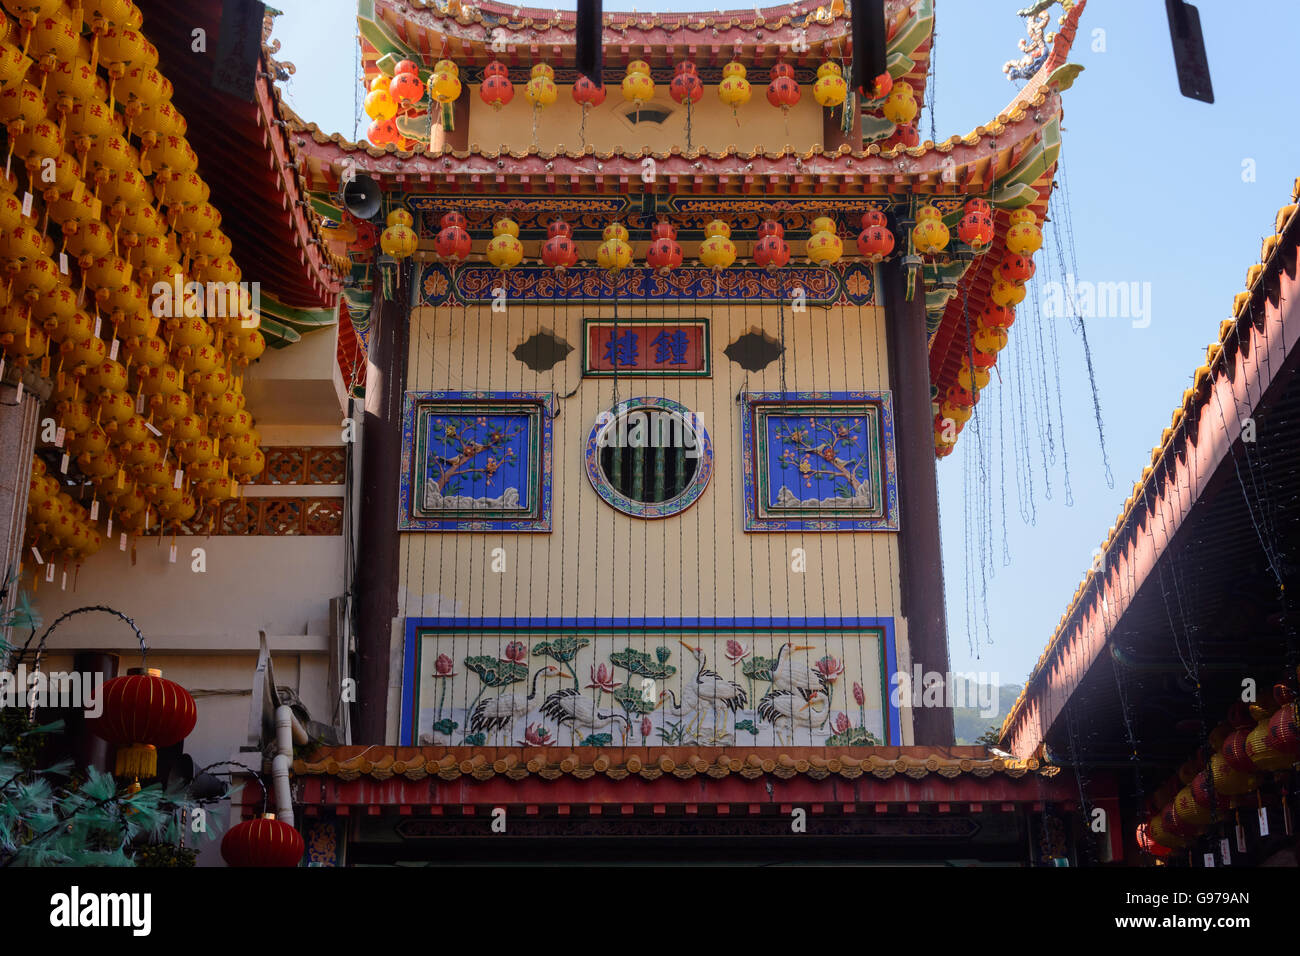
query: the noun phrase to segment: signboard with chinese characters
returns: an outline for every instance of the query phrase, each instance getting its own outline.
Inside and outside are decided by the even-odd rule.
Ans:
[[[703,319],[678,320],[670,322],[640,319],[589,319],[584,321],[584,339],[583,369],[586,376],[611,376],[615,374],[639,377],[710,376],[708,322]]]

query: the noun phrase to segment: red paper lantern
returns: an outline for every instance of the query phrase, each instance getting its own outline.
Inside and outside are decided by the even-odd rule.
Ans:
[[[284,868],[297,866],[301,860],[305,849],[305,843],[301,835],[295,828],[284,822],[276,819],[274,814],[265,814],[261,819],[245,821],[231,828],[222,840],[221,851],[224,860],[232,867]]]
[[[1014,323],[1015,317],[1014,307],[998,305],[990,302],[979,318],[979,323],[982,327],[1008,329]]]
[[[773,271],[784,266],[788,263],[791,254],[788,242],[784,238],[784,230],[781,224],[772,218],[761,222],[758,232],[760,237],[754,248],[754,258],[756,263],[769,271]]]
[[[783,75],[775,77],[770,83],[767,92],[767,98],[770,104],[786,111],[798,103],[801,97],[800,87],[792,77]],[[773,67],[774,72],[778,67]]]
[[[586,110],[587,108],[600,105],[605,101],[607,93],[605,86],[596,84],[585,75],[579,75],[572,89],[573,99]]]
[[[983,250],[993,241],[995,230],[990,207],[984,200],[975,199],[967,202],[964,210],[964,214],[958,225],[958,238],[964,243],[976,250]]]
[[[374,146],[381,147],[391,144],[398,144],[401,137],[394,119],[387,120],[375,120],[369,127],[367,133],[367,140]]]
[[[102,715],[88,720],[88,727],[95,735],[117,746],[115,774],[122,777],[149,778],[157,775],[157,748],[171,746],[185,739],[194,729],[197,719],[196,705],[189,693],[179,684],[162,678],[160,670],[133,668],[124,676],[111,679],[104,684],[101,692]]]
[[[1010,281],[1021,283],[1027,282],[1034,275],[1036,268],[1032,258],[1008,253],[1000,265],[1001,273],[1003,277]]]
[[[409,60],[402,60],[395,66],[395,73],[389,84],[389,92],[391,97],[403,107],[421,99],[424,94],[424,85],[418,74],[418,69],[415,63]]]
[[[1279,708],[1270,718],[1264,743],[1271,749],[1293,756],[1300,754],[1300,714],[1297,709],[1297,695],[1293,689],[1284,684],[1277,684],[1274,689],[1274,696]]]
[[[888,228],[886,218],[882,212],[872,209],[862,215],[863,231],[858,235],[857,243],[859,251],[869,262],[878,263],[888,256],[894,249],[895,241],[893,234]]]
[[[1149,823],[1142,823],[1137,827],[1136,834],[1137,843],[1142,850],[1154,857],[1161,858],[1166,857],[1172,853],[1172,849],[1156,842],[1151,836]]]
[[[479,91],[480,98],[487,104],[498,110],[511,101],[514,95],[514,88],[509,76],[507,67],[499,61],[493,61],[484,68],[484,78]]]
[[[560,274],[578,262],[576,243],[572,240],[571,229],[568,223],[561,219],[555,219],[548,226],[548,237],[542,249],[542,262]]]
[[[675,74],[669,85],[670,95],[674,101],[680,104],[686,102],[695,103],[699,101],[703,94],[703,85],[698,76],[695,65],[686,61],[677,63]]]
[[[898,146],[914,147],[920,144],[920,138],[916,127],[910,124],[899,124],[892,135],[882,143],[882,148],[888,149]]]
[[[470,254],[471,240],[466,228],[467,221],[461,213],[451,212],[444,215],[440,221],[440,230],[436,238],[435,248],[440,259],[453,265],[466,260]]]
[[[661,275],[665,275],[682,264],[682,250],[676,239],[676,228],[671,224],[663,221],[654,223],[651,230],[652,240],[647,251],[647,264]]]

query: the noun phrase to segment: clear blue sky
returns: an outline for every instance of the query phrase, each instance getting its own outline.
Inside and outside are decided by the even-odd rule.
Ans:
[[[939,464],[950,638],[954,669],[998,672],[1003,683],[1022,681],[1040,654],[1186,388],[1237,293],[1300,169],[1300,143],[1290,101],[1297,7],[1293,0],[1254,0],[1249,5],[1207,0],[1199,2],[1217,102],[1210,106],[1179,96],[1163,4],[1155,0],[1090,0],[1071,59],[1087,68],[1065,96],[1064,163],[1080,280],[1151,283],[1150,326],[1135,329],[1129,319],[1097,318],[1087,324],[1115,487],[1106,487],[1080,337],[1065,319],[1057,319],[1065,434],[1074,504],[1065,507],[1059,436],[1051,502],[1043,498],[1043,454],[1032,418],[1026,428],[1035,474],[1035,524],[1020,520],[1012,451],[1006,459],[1006,546],[1011,564],[1002,566],[1001,466],[995,453],[988,471],[994,577],[978,595],[979,659],[968,652],[964,475],[979,475],[969,425],[955,454]],[[1015,94],[1000,65],[1015,55],[1025,27],[1015,12],[1026,0],[937,0],[935,116],[939,140],[989,121]],[[284,13],[273,34],[298,71],[285,90],[293,108],[328,131],[354,132],[355,4],[344,0],[275,0]],[[606,2],[606,9],[701,9],[694,3]],[[997,415],[996,382],[980,406],[990,420]],[[1062,220],[1064,194],[1057,191],[1049,215]],[[1011,336],[1031,331],[1026,307]],[[1255,181],[1243,182],[1243,160],[1254,160]],[[1041,282],[1046,254],[1054,252],[1050,240],[1037,257]],[[1104,52],[1093,51],[1097,29],[1104,31]],[[1008,421],[1026,411],[1007,401]],[[920,119],[923,138],[929,135],[929,110]],[[983,634],[985,604],[991,642]]]

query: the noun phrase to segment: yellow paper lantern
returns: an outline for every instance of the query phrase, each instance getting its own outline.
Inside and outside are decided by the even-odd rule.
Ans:
[[[1009,226],[1006,237],[1006,246],[1013,253],[1023,256],[1031,256],[1042,246],[1042,235],[1036,214],[1031,209],[1023,208],[1011,212]]]
[[[627,101],[632,102],[638,106],[642,103],[652,99],[655,93],[655,84],[650,72],[649,64],[640,60],[634,60],[628,64],[627,70],[621,86],[623,96]]]
[[[814,98],[822,107],[832,108],[840,106],[846,101],[848,89],[839,65],[831,61],[826,61],[818,68],[816,80],[813,87]]]
[[[946,249],[950,238],[949,230],[942,220],[942,216],[937,208],[927,203],[917,209],[917,222],[912,231],[913,244],[916,251],[922,255],[938,253]]]
[[[380,87],[373,90],[366,95],[363,105],[363,109],[372,120],[385,121],[392,119],[397,115],[398,105],[386,88]]]
[[[752,93],[751,84],[746,78],[746,69],[743,64],[733,61],[724,66],[722,79],[718,88],[718,95],[724,104],[731,107],[738,120],[738,109],[750,100]]]
[[[882,113],[885,118],[896,125],[909,124],[917,114],[919,110],[912,87],[907,82],[897,82],[882,106]]]
[[[625,227],[618,223],[611,223],[602,232],[602,243],[598,246],[596,258],[598,267],[612,273],[617,273],[631,264],[632,250],[628,240],[628,232]]]
[[[556,100],[558,93],[554,80],[553,69],[546,64],[537,64],[532,69],[529,80],[525,87],[525,97],[534,107],[543,108],[552,105]]]
[[[728,224],[719,220],[713,220],[704,226],[705,238],[700,247],[699,257],[701,262],[716,273],[730,267],[736,259],[737,251],[734,243],[730,238],[730,228]]]
[[[818,265],[831,265],[841,258],[843,251],[843,244],[838,234],[835,221],[828,217],[819,217],[813,221],[811,234],[807,242],[807,255],[810,261]]]
[[[461,93],[462,85],[456,72],[444,70],[432,73],[428,82],[429,97],[435,102],[444,105],[454,102]],[[450,63],[450,61],[438,61],[442,63]],[[451,64],[454,70],[455,65]]]
[[[518,238],[519,226],[510,218],[501,218],[494,224],[494,235],[487,245],[486,253],[489,261],[498,268],[505,271],[519,264],[523,256],[523,248]]]

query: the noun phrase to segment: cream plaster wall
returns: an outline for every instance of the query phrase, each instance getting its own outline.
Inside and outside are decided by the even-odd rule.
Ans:
[[[562,396],[554,431],[554,531],[548,534],[410,533],[402,536],[398,611],[408,617],[455,615],[474,617],[895,617],[900,669],[910,667],[905,622],[899,616],[899,554],[893,533],[746,533],[743,529],[738,392],[782,390],[780,363],[748,373],[722,354],[727,345],[751,329],[778,339],[782,317],[775,306],[714,305],[620,306],[619,318],[708,318],[711,326],[713,378],[657,379],[619,377],[619,396],[658,395],[678,401],[700,415],[713,443],[714,471],[709,486],[694,507],[673,517],[645,521],[618,513],[598,498],[585,472],[581,453],[596,416],[615,402],[612,380],[581,378],[581,319],[614,316],[610,304],[566,308],[525,302],[510,305],[504,315],[480,307],[424,308],[412,312],[408,387],[412,390],[554,391]],[[785,391],[888,389],[883,309],[815,306],[798,316],[785,309]],[[575,347],[566,360],[547,372],[533,372],[511,355],[514,348],[538,331],[551,331]],[[792,550],[806,549],[807,573],[791,572]],[[495,548],[505,549],[506,573],[491,571]],[[903,713],[904,741],[910,741],[910,718]]]
[[[811,88],[804,88],[800,102],[785,115],[766,101],[766,81],[751,79],[753,94],[749,103],[739,109],[739,125],[730,108],[718,99],[716,86],[707,85],[702,99],[691,107],[692,147],[702,147],[714,152],[733,146],[746,153],[756,149],[779,152],[786,144],[800,144],[802,150],[823,141],[823,109],[812,99]],[[646,147],[661,153],[686,144],[686,107],[671,100],[666,83],[657,83],[656,96],[643,107],[670,111],[671,115],[661,124],[646,122],[634,123],[624,117],[634,106],[623,98],[616,78],[607,84],[608,96],[603,104],[589,109],[585,126],[585,142],[599,152],[621,149],[634,152]],[[533,141],[534,110],[524,97],[522,86],[516,83],[516,96],[498,112],[481,101],[477,84],[471,90],[468,144],[490,151],[498,147],[515,151],[527,150]],[[572,100],[571,87],[561,86],[556,103],[539,111],[536,139],[543,149],[577,151],[582,148],[582,108]]]

